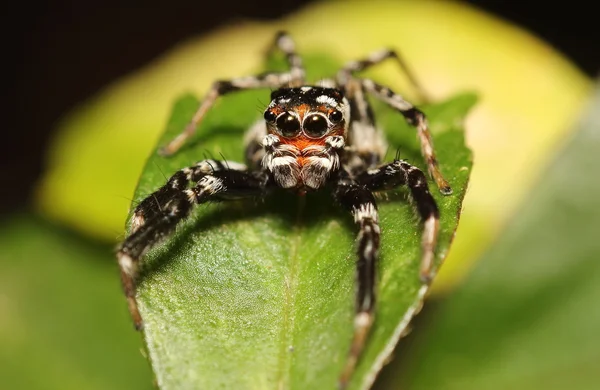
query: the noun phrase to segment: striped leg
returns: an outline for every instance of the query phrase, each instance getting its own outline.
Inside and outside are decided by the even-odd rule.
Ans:
[[[346,365],[339,379],[340,388],[345,388],[355,368],[358,359],[364,347],[365,342],[373,321],[373,315],[375,300],[376,266],[380,242],[380,230],[378,222],[378,214],[375,200],[372,193],[362,185],[348,179],[345,179],[339,182],[334,194],[338,202],[346,209],[350,211],[359,227],[359,232],[357,240],[357,279],[356,310],[354,324],[354,334]]]
[[[409,188],[417,210],[424,224],[424,229],[422,237],[422,254],[420,272],[421,280],[425,283],[430,283],[433,277],[433,267],[434,253],[438,235],[439,227],[439,211],[437,205],[428,188],[426,177],[422,171],[404,161],[398,160],[383,166],[376,170],[371,170],[360,175],[357,179],[358,182],[364,185],[371,191],[377,191],[391,189],[401,185],[405,185]]]
[[[135,300],[137,271],[141,257],[149,250],[174,231],[178,223],[188,216],[194,205],[210,201],[259,196],[265,193],[268,178],[263,172],[251,173],[236,169],[242,165],[229,162],[219,162],[207,160],[192,167],[181,170],[174,174],[166,184],[139,204],[135,211],[132,221],[132,233],[126,238],[117,251],[117,257],[120,268],[122,282],[128,305],[135,327],[139,330],[142,326],[142,320]],[[196,186],[188,188],[189,181],[196,181]]]
[[[182,146],[194,133],[207,112],[214,104],[218,97],[236,91],[263,88],[267,88],[276,89],[287,86],[299,86],[303,84],[305,74],[301,58],[295,53],[295,44],[289,35],[283,32],[279,32],[276,36],[274,43],[270,51],[274,48],[277,48],[285,54],[290,67],[289,72],[279,73],[267,73],[259,75],[237,78],[229,80],[221,80],[214,82],[191,120],[186,126],[184,130],[164,147],[159,151],[163,155],[171,155],[177,152]]]
[[[268,88],[277,89],[290,84],[292,77],[290,73],[267,73],[262,75],[237,78],[229,80],[221,80],[214,82],[191,120],[186,126],[184,130],[160,150],[160,154],[167,156],[176,153],[183,145],[195,132],[198,126],[208,111],[219,97],[229,93],[244,90],[263,88]]]
[[[429,173],[433,178],[442,194],[447,195],[452,194],[452,189],[441,173],[438,164],[435,154],[433,144],[424,113],[419,110],[390,89],[380,85],[368,79],[360,79],[363,85],[367,91],[397,110],[404,116],[408,123],[416,127],[421,146],[421,151],[427,163]]]
[[[424,102],[429,101],[427,95],[407,63],[399,53],[392,49],[383,49],[372,53],[364,59],[349,62],[338,72],[338,78],[342,84],[345,84],[344,80],[347,80],[356,73],[367,69],[375,65],[379,64],[387,59],[394,59],[400,67],[402,71],[407,77],[412,86],[417,93],[419,101]]]
[[[387,144],[383,132],[376,126],[375,119],[371,106],[367,98],[367,94],[359,79],[352,79],[344,85],[344,92],[350,104],[351,119],[348,132],[349,146],[347,149],[352,153],[346,153],[344,164],[347,170],[353,174],[359,173],[371,167],[378,166],[383,158],[387,150]]]
[[[162,187],[140,202],[134,211],[131,226],[132,234],[145,224],[145,221],[151,219],[162,212],[166,204],[178,193],[188,188],[189,182],[197,182],[204,176],[213,172],[227,170],[246,171],[246,166],[237,162],[229,161],[221,161],[208,159],[201,161],[190,167],[183,168],[170,177],[166,184]]]
[[[285,56],[288,64],[290,68],[290,72],[292,80],[289,87],[300,87],[304,85],[305,79],[305,71],[301,57],[296,53],[296,49],[294,41],[288,33],[284,31],[279,31],[276,35],[275,39],[267,52],[267,56],[271,55],[276,49],[280,50]]]

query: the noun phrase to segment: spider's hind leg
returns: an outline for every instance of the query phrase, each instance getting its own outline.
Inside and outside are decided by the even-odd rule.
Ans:
[[[117,255],[123,287],[128,303],[128,307],[136,329],[141,329],[142,321],[135,297],[139,261],[146,252],[172,233],[180,222],[188,217],[194,205],[211,201],[261,196],[266,192],[269,177],[263,172],[247,172],[242,164],[225,161],[205,160],[191,167],[182,169],[174,174],[165,185],[146,198],[136,207],[132,220],[132,232],[118,248]],[[195,187],[187,188],[190,182],[196,182]]]

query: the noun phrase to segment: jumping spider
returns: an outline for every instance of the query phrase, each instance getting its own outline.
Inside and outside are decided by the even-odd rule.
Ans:
[[[341,206],[350,212],[359,228],[357,240],[357,281],[354,335],[345,369],[340,379],[342,387],[348,381],[363,347],[374,318],[375,292],[375,272],[380,242],[380,231],[377,208],[373,192],[392,189],[402,185],[407,185],[423,225],[420,278],[429,283],[433,272],[433,261],[439,226],[439,212],[423,172],[405,161],[397,159],[389,163],[380,163],[386,151],[386,143],[380,130],[376,128],[372,111],[365,95],[370,94],[397,110],[416,129],[428,170],[443,194],[451,194],[451,188],[439,170],[424,114],[391,90],[368,79],[356,77],[356,73],[390,58],[395,58],[410,78],[414,80],[396,52],[389,50],[377,51],[365,59],[347,63],[337,74],[334,80],[322,80],[316,85],[306,86],[302,59],[296,54],[294,42],[285,32],[278,33],[270,50],[277,48],[286,56],[289,71],[214,82],[186,129],[161,150],[164,155],[174,154],[194,132],[217,98],[232,92],[261,88],[271,88],[271,101],[264,112],[264,118],[248,131],[246,139],[246,165],[229,161],[204,160],[176,172],[164,185],[142,201],[135,209],[131,222],[131,233],[120,246],[117,254],[123,286],[135,327],[141,330],[142,322],[135,298],[139,262],[146,252],[175,230],[178,223],[189,216],[194,205],[206,202],[262,196],[277,187],[288,189],[302,195],[325,187],[332,188],[333,196]]]

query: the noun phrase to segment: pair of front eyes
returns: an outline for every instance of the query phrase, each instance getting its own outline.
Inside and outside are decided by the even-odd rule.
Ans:
[[[329,129],[329,123],[324,114],[311,114],[304,118],[302,126],[298,118],[289,112],[285,112],[279,115],[275,114],[269,110],[264,112],[264,117],[267,122],[275,123],[278,129],[284,137],[292,137],[297,135],[302,127],[305,133],[310,137],[316,138],[321,137],[326,134]],[[343,118],[342,112],[335,110],[328,114],[329,121],[335,124],[340,122]]]

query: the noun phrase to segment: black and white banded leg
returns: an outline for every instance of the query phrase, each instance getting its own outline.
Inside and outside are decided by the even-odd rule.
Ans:
[[[357,181],[372,191],[378,191],[392,189],[398,186],[406,185],[409,189],[417,211],[424,225],[422,237],[422,253],[420,271],[420,277],[423,282],[429,284],[433,278],[434,252],[438,236],[439,228],[439,211],[436,203],[429,190],[426,178],[423,172],[416,167],[402,160],[397,160],[389,164],[384,165],[379,168],[365,172],[358,177]]]
[[[163,155],[171,155],[177,152],[183,145],[195,132],[198,126],[208,111],[219,97],[229,93],[244,90],[263,88],[277,89],[288,86],[298,86],[304,84],[304,76],[305,74],[301,59],[295,52],[295,45],[290,36],[282,32],[277,35],[273,46],[281,50],[286,56],[290,68],[289,72],[277,73],[270,72],[258,75],[237,78],[229,80],[219,80],[214,82],[202,101],[199,107],[189,123],[186,125],[185,129],[165,146],[159,151]]]
[[[408,123],[415,127],[420,141],[422,155],[424,156],[428,167],[428,171],[435,181],[441,193],[445,195],[451,194],[452,190],[449,184],[444,178],[439,168],[438,162],[435,155],[432,139],[424,113],[419,110],[390,89],[384,86],[380,85],[369,79],[361,79],[362,84],[366,90],[398,111],[404,116]]]
[[[356,73],[363,71],[384,61],[387,59],[394,59],[408,79],[414,89],[417,93],[417,97],[420,102],[426,102],[430,100],[427,95],[424,89],[420,84],[414,74],[414,73],[400,54],[400,53],[392,49],[382,49],[372,53],[363,59],[348,62],[344,66],[338,73],[337,78],[341,84],[345,84]]]
[[[198,162],[192,166],[184,168],[178,171],[170,177],[165,185],[141,201],[134,210],[131,226],[132,233],[136,231],[150,219],[162,212],[166,203],[180,192],[188,188],[189,182],[196,182],[206,175],[219,171],[229,170],[246,171],[247,169],[245,165],[240,163],[226,160],[221,161],[217,160],[207,159]]]
[[[300,87],[304,85],[305,77],[305,71],[303,65],[302,58],[297,54],[294,40],[291,37],[286,31],[279,31],[276,35],[275,39],[267,52],[267,56],[269,56],[277,49],[281,51],[285,55],[287,63],[290,69],[289,72],[292,79],[289,86],[292,87]]]
[[[251,173],[236,169],[244,166],[236,163],[207,160],[190,167],[182,169],[173,175],[166,184],[139,204],[135,210],[132,222],[132,232],[124,241],[118,249],[117,256],[120,269],[122,282],[128,305],[135,327],[139,330],[142,326],[142,321],[135,298],[139,261],[146,252],[172,233],[180,221],[188,217],[194,205],[212,201],[264,196],[268,182],[268,176],[262,172]],[[195,186],[188,188],[188,182],[196,182]]]
[[[355,222],[359,227],[357,241],[356,286],[356,309],[354,323],[354,334],[345,367],[339,379],[340,388],[345,388],[353,372],[359,357],[364,347],[366,339],[373,322],[373,315],[375,302],[376,266],[380,244],[380,231],[377,208],[373,194],[364,186],[348,178],[344,178],[339,181],[334,193],[335,199],[346,209],[352,213]]]

